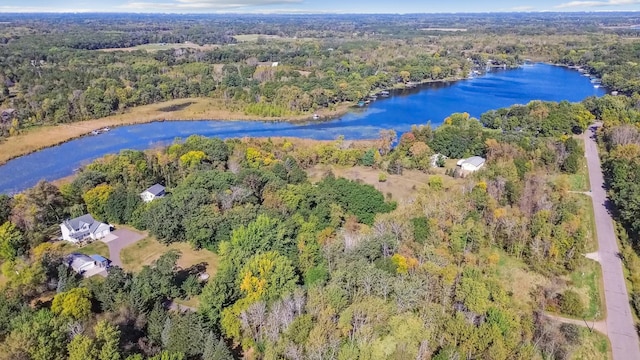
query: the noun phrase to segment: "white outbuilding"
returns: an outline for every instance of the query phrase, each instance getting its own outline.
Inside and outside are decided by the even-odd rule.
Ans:
[[[478,156],[474,156],[466,159],[462,159],[457,162],[457,166],[463,171],[468,172],[474,172],[480,170],[484,165],[486,161],[484,158]]]

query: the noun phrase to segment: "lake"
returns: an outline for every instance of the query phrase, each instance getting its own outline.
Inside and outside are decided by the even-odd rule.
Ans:
[[[476,117],[487,111],[517,104],[525,104],[533,100],[557,101],[566,100],[573,102],[580,101],[589,96],[603,96],[607,91],[594,88],[589,79],[578,72],[561,67],[544,64],[532,64],[513,70],[501,70],[471,79],[448,83],[427,84],[415,89],[392,92],[392,97],[380,98],[363,109],[357,109],[332,121],[295,124],[282,122],[216,121],[194,121],[160,122],[120,127],[99,135],[85,137],[14,159],[0,167],[0,193],[11,193],[23,190],[34,185],[41,179],[52,180],[71,175],[74,170],[104,155],[126,149],[144,149],[172,142],[177,137],[185,138],[193,134],[222,138],[243,137],[298,137],[322,140],[330,140],[342,135],[349,139],[365,139],[376,138],[381,129],[394,129],[400,134],[410,129],[411,125],[430,123],[436,127],[453,112],[467,112]]]

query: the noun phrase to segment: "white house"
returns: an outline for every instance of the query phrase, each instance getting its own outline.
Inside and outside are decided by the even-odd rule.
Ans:
[[[457,162],[458,167],[462,170],[466,172],[473,172],[477,171],[483,167],[485,163],[486,160],[483,158],[478,156],[474,156],[466,159],[462,159]]]
[[[144,202],[150,202],[157,198],[162,198],[165,194],[165,187],[159,184],[156,184],[150,187],[140,194],[141,197]]]
[[[76,243],[85,239],[89,238],[94,240],[103,238],[111,233],[111,227],[107,224],[94,220],[91,215],[87,214],[74,219],[68,220],[60,224],[63,239],[73,243]]]
[[[106,270],[109,266],[109,260],[99,255],[88,255],[76,253],[72,253],[65,258],[66,265],[71,268],[77,273],[86,277],[88,277],[99,274],[106,276]]]
[[[436,154],[435,154],[430,157],[430,161],[431,167],[438,167],[438,162],[441,156],[444,159],[442,160],[446,160],[449,158],[446,156],[438,153]]]

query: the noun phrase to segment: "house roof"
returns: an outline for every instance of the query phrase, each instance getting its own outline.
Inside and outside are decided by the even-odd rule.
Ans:
[[[89,257],[96,261],[101,263],[108,262],[108,259],[107,259],[101,255],[93,254]]]
[[[86,214],[79,217],[65,221],[63,224],[66,226],[68,230],[72,231],[76,231],[81,228],[83,224],[88,224],[91,231],[95,230],[101,223],[95,221],[95,220],[90,214]]]
[[[486,160],[483,158],[478,156],[474,156],[464,160],[462,163],[463,164],[468,164],[473,166],[478,167],[482,166],[485,162]]]
[[[87,255],[83,254],[76,253],[72,253],[66,257],[66,261],[68,265],[76,271],[80,271],[83,267],[94,264],[94,259]]]
[[[148,192],[156,196],[162,193],[165,189],[165,187],[159,184],[156,184],[152,186],[145,190],[145,192]]]

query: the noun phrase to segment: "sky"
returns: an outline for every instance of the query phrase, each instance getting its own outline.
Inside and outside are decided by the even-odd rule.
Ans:
[[[452,0],[448,1],[436,0],[237,0],[65,0],[0,0],[0,12],[119,12],[172,13],[342,13],[439,13],[462,12],[567,11],[640,11],[640,0],[488,0]]]

